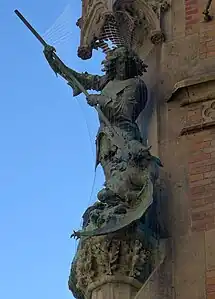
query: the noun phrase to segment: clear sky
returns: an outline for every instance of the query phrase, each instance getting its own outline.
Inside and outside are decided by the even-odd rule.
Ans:
[[[88,107],[82,95],[76,99],[72,97],[72,92],[63,80],[56,77],[49,67],[42,54],[42,47],[35,38],[19,20],[14,13],[14,9],[19,9],[40,33],[45,32],[56,20],[69,3],[71,10],[65,17],[69,23],[70,29],[72,34],[67,41],[58,44],[57,51],[62,59],[70,66],[79,71],[100,72],[99,62],[103,56],[95,53],[93,60],[83,61],[77,57],[76,53],[79,42],[79,30],[75,24],[80,14],[81,0],[42,1],[12,0],[1,0],[0,11],[0,29],[1,45],[0,50],[1,62],[0,115],[0,134],[1,138],[0,157],[0,273],[0,299],[63,299],[72,298],[72,294],[68,290],[67,283],[70,265],[78,242],[69,238],[72,230],[80,227],[81,215],[89,204],[93,202],[95,195],[90,199],[94,173],[95,153],[94,140],[98,124],[95,113],[92,108]],[[103,177],[98,173],[93,195],[102,183]],[[57,39],[61,35],[55,27]]]

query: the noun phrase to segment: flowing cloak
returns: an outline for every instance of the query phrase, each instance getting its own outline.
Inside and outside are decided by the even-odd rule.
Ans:
[[[102,94],[110,99],[101,109],[112,125],[116,130],[120,130],[124,138],[128,140],[137,140],[141,141],[141,138],[139,130],[135,121],[145,106],[147,101],[147,89],[145,83],[139,78],[134,78],[123,81],[114,80],[109,82],[103,90]],[[145,183],[142,187],[141,191],[137,197],[136,204],[129,209],[125,215],[114,215],[114,209],[110,207],[103,212],[108,215],[107,220],[101,227],[92,229],[91,225],[78,232],[79,236],[97,236],[115,232],[128,226],[135,221],[141,218],[153,201],[153,183],[152,183],[149,170],[145,169],[142,174],[144,178]],[[112,144],[111,143],[111,138],[108,134],[108,130],[106,130],[106,126],[101,121],[101,123],[97,137],[97,160],[96,165],[101,162],[101,147],[104,140],[101,140],[104,138],[109,140],[110,146],[106,151],[111,151]]]

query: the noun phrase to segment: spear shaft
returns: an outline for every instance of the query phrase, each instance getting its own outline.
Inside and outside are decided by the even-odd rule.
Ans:
[[[33,27],[20,12],[16,9],[14,12],[19,18],[26,26],[39,41],[44,47],[47,47],[48,45],[44,39],[41,36]],[[87,96],[89,95],[88,93],[80,83],[73,75],[72,78],[75,83],[80,90]],[[53,52],[53,57],[58,60],[58,61],[66,70],[66,66],[61,60],[56,53]],[[71,78],[71,73],[70,76]]]
[[[41,36],[33,27],[20,12],[16,9],[14,12],[19,18],[26,26],[32,33],[40,42],[44,47],[47,47],[48,45],[44,39]],[[77,79],[75,78],[76,77],[71,75],[73,74],[69,74],[70,78],[71,76],[73,80],[79,89],[87,96],[89,96],[88,92],[87,92]],[[64,70],[67,70],[67,68],[66,66],[61,60],[55,52],[53,52],[53,57],[63,66]],[[66,77],[65,79],[67,79]]]
[[[99,115],[102,120],[107,126],[111,132],[112,138],[115,142],[115,144],[122,148],[125,146],[125,142],[122,136],[114,129],[109,121],[103,113],[98,105],[93,106],[97,111]],[[60,75],[63,76],[68,82],[68,78],[73,81],[76,85],[85,95],[88,98],[89,94],[82,85],[71,72],[69,74],[68,72],[68,68],[58,56],[54,51],[52,54],[56,61],[57,59],[58,63],[60,63],[63,70],[63,73]],[[45,41],[40,35],[25,18],[18,10],[13,11],[32,33],[40,42],[44,47],[47,47],[48,45]]]
[[[21,20],[32,33],[40,42],[44,47],[48,45],[47,44],[45,41],[39,34],[31,25],[25,18],[18,10],[13,11],[15,12],[15,13]]]

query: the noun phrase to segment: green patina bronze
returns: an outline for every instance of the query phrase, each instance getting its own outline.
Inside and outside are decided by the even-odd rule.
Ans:
[[[104,205],[97,210],[97,204],[90,213],[88,224],[81,231],[75,232],[72,236],[77,237],[102,235],[114,232],[127,226],[141,218],[153,201],[152,197],[153,191],[151,176],[158,160],[150,155],[149,149],[143,145],[141,135],[136,120],[145,107],[147,100],[147,89],[145,84],[139,76],[145,71],[146,65],[132,52],[125,48],[119,48],[114,50],[108,55],[103,63],[106,74],[102,76],[93,75],[85,73],[80,74],[69,68],[65,70],[65,66],[57,60],[53,54],[55,50],[51,47],[45,47],[44,54],[50,65],[55,72],[65,78],[74,91],[74,96],[82,92],[73,79],[73,75],[78,80],[85,90],[90,89],[96,90],[102,92],[99,94],[92,94],[87,96],[88,104],[94,107],[99,107],[103,118],[99,114],[100,126],[96,140],[97,153],[96,162],[96,166],[100,163],[103,168],[105,176],[105,186],[98,194],[98,200]],[[116,140],[113,138],[115,133]]]

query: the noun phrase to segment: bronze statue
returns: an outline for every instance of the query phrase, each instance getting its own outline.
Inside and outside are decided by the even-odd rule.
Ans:
[[[83,230],[78,232],[74,232],[73,236],[79,237],[81,236],[100,235],[117,231],[129,225],[143,216],[153,202],[153,186],[156,181],[158,172],[158,167],[162,165],[158,158],[151,156],[149,149],[144,146],[136,120],[145,107],[147,102],[147,88],[144,82],[140,77],[146,70],[146,66],[132,50],[125,47],[116,48],[108,53],[105,61],[103,61],[105,76],[92,75],[87,73],[78,73],[65,65],[57,55],[55,49],[46,43],[43,39],[29,23],[18,10],[14,10],[17,15],[41,43],[44,47],[44,54],[53,71],[63,77],[72,88],[74,97],[82,92],[86,95],[88,104],[97,110],[100,122],[100,126],[96,140],[97,153],[96,162],[96,166],[101,163],[105,176],[105,182],[104,187],[98,194],[98,200],[89,214]],[[100,92],[100,94],[88,94],[89,88]],[[100,206],[99,213],[97,207]]]
[[[144,109],[148,100],[147,88],[141,77],[146,70],[146,66],[132,50],[125,47],[116,48],[108,53],[103,63],[105,75],[101,76],[84,73],[79,73],[66,66],[57,55],[55,49],[47,44],[35,30],[19,12],[15,11],[19,17],[44,46],[44,55],[54,72],[64,78],[73,90],[73,95],[76,96],[82,92],[86,95],[88,104],[97,110],[100,124],[96,140],[96,166],[100,163],[104,171],[105,177],[104,188],[98,193],[96,202],[86,210],[83,216],[82,230],[73,233],[72,237],[80,238],[78,250],[72,264],[69,282],[69,287],[77,299],[83,299],[88,285],[100,278],[100,274],[111,275],[120,274],[135,278],[142,282],[146,280],[155,265],[154,251],[158,252],[160,240],[167,237],[165,227],[158,217],[159,202],[161,197],[156,187],[159,167],[162,166],[160,160],[150,154],[150,148],[145,146],[139,129],[136,122],[138,117]],[[87,90],[95,90],[100,94],[89,94]]]
[[[93,75],[86,73],[81,74],[67,67],[65,72],[65,66],[57,59],[55,59],[53,47],[47,46],[44,50],[45,56],[53,70],[67,80],[68,84],[73,88],[74,95],[78,95],[81,91],[77,86],[74,81],[69,79],[74,76],[86,90],[92,89],[100,92],[100,94],[91,94],[87,96],[87,101],[90,106],[99,107],[103,117],[102,119],[99,114],[100,126],[96,140],[97,153],[96,166],[101,163],[105,176],[105,186],[98,194],[98,201],[104,205],[103,213],[97,211],[97,203],[90,215],[94,228],[94,234],[104,234],[110,231],[116,230],[130,223],[126,222],[122,225],[117,226],[116,215],[119,215],[125,221],[125,214],[129,214],[130,208],[135,206],[143,191],[146,181],[145,175],[147,170],[151,184],[152,176],[157,165],[161,166],[159,159],[151,156],[148,148],[143,145],[141,134],[136,122],[138,117],[145,107],[147,102],[147,88],[144,82],[140,77],[146,69],[146,65],[142,62],[134,52],[124,47],[113,49],[107,56],[103,62],[105,74],[104,76]],[[91,234],[88,232],[79,232],[76,236]],[[149,199],[145,211],[152,202],[152,199]]]

